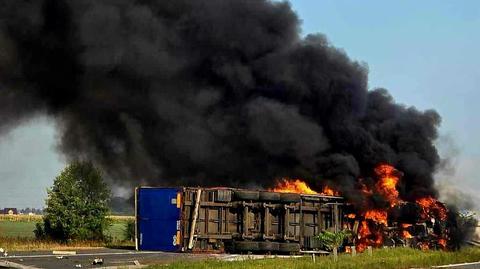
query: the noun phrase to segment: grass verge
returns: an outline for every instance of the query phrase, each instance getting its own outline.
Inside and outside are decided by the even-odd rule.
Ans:
[[[154,265],[147,268],[152,269],[158,268],[167,269],[201,269],[214,268],[229,269],[238,268],[249,269],[260,268],[264,269],[309,268],[333,268],[337,269],[346,268],[373,269],[399,269],[417,267],[427,267],[435,265],[480,261],[480,248],[465,248],[459,251],[454,252],[436,251],[422,251],[409,248],[397,248],[393,249],[379,249],[374,251],[372,257],[365,253],[352,257],[349,255],[341,255],[338,262],[334,262],[332,257],[319,257],[313,264],[311,257],[293,258],[278,258],[255,260],[237,261],[231,262],[209,259],[201,261],[191,262],[185,261],[177,262],[167,265]]]

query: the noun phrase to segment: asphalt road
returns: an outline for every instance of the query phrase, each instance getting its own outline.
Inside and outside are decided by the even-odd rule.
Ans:
[[[0,262],[11,262],[25,266],[36,268],[56,268],[97,268],[123,266],[134,266],[136,261],[142,265],[156,263],[154,264],[168,263],[183,259],[193,260],[191,259],[204,259],[209,257],[209,255],[177,253],[155,252],[139,252],[131,250],[97,249],[93,250],[76,251],[76,255],[55,255],[50,252],[43,251],[27,252],[10,252],[8,257],[1,257]],[[103,264],[93,265],[93,259],[98,258],[103,259]]]

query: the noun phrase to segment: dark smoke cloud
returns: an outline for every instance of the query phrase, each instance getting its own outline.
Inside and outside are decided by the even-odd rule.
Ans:
[[[299,20],[288,3],[257,0],[245,1],[211,0],[207,1],[45,0],[30,1],[4,0],[0,4],[0,128],[5,130],[36,114],[46,114],[57,120],[60,133],[59,149],[70,159],[89,159],[102,166],[111,178],[120,182],[126,180],[166,185],[190,184],[194,185],[271,186],[274,178],[286,176],[303,177],[318,189],[327,180],[355,200],[358,177],[369,177],[379,162],[391,163],[405,173],[401,186],[401,195],[406,199],[427,195],[435,195],[432,176],[439,159],[434,143],[441,117],[434,111],[423,111],[397,104],[385,89],[367,90],[368,68],[363,64],[350,60],[344,52],[332,46],[323,35],[315,34],[302,38],[299,33]]]

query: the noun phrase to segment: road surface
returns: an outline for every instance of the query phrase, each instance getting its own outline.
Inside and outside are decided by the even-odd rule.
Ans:
[[[18,252],[11,252],[8,257],[0,257],[0,264],[5,264],[5,262],[10,262],[24,266],[36,268],[56,268],[95,268],[121,266],[133,266],[136,264],[146,265],[144,264],[154,264],[168,263],[180,260],[204,259],[209,257],[209,255],[205,255],[178,253],[154,252],[148,252],[144,251],[140,252],[129,250],[101,249],[95,249],[93,250],[88,250],[76,251],[76,255],[55,255],[50,251]],[[93,265],[94,258],[99,258],[103,259],[103,264],[99,265]]]

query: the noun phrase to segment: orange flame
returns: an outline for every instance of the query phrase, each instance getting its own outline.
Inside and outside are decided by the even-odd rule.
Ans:
[[[367,198],[375,198],[374,195],[381,195],[388,204],[383,208],[373,207],[372,203],[366,202],[362,205],[365,209],[357,219],[363,219],[360,224],[357,235],[356,244],[357,251],[363,252],[369,246],[380,247],[383,243],[385,228],[388,224],[388,215],[392,208],[404,203],[399,194],[397,186],[400,181],[401,173],[392,166],[387,164],[380,164],[374,169],[376,181],[373,185],[367,181],[359,180],[361,193]],[[425,197],[415,201],[422,208],[421,217],[425,220],[432,218],[439,220],[446,220],[447,214],[447,210],[443,204],[431,197]],[[399,224],[400,228],[398,235],[405,239],[414,238],[414,230],[409,229],[414,224],[407,223]],[[437,245],[445,249],[448,241],[441,235],[432,235],[438,238]],[[431,241],[419,242],[417,246],[423,250],[428,250],[431,246]]]
[[[436,216],[442,220],[446,220],[447,216],[447,212],[445,206],[432,197],[425,197],[417,200],[416,203],[422,207],[422,214],[421,214],[423,218],[434,217]]]
[[[358,252],[362,252],[369,246],[374,246],[378,247],[382,245],[383,243],[383,236],[381,232],[377,231],[372,231],[368,225],[368,221],[362,221],[360,224],[358,232],[358,239],[356,243],[356,249]]]
[[[397,171],[393,166],[386,164],[381,164],[375,168],[375,173],[381,178],[376,184],[376,188],[379,193],[389,202],[391,207],[396,206],[400,201],[398,197],[399,193],[396,188],[396,187],[400,178],[396,175]]]
[[[313,190],[303,181],[299,179],[290,180],[288,179],[282,179],[282,180],[278,182],[277,186],[271,190],[275,192],[290,193],[313,194],[318,194],[317,192]]]
[[[402,230],[402,237],[408,239],[413,238],[413,237],[409,232],[404,230],[403,232]]]
[[[362,252],[365,250],[368,245],[368,241],[367,237],[371,235],[371,232],[366,221],[362,221],[360,224],[358,231],[358,240],[356,245],[356,249],[358,252]]]
[[[446,249],[447,245],[447,240],[442,238],[438,240],[438,244],[444,249]]]
[[[339,193],[335,191],[331,188],[327,186],[325,186],[320,194],[328,196],[338,196],[339,194]]]
[[[352,214],[348,214],[346,217],[351,219],[355,219],[356,218],[356,214],[350,213]]]
[[[387,225],[387,212],[383,210],[373,209],[375,210],[370,210],[365,213],[364,218],[367,219],[373,220],[375,222],[379,224]]]

